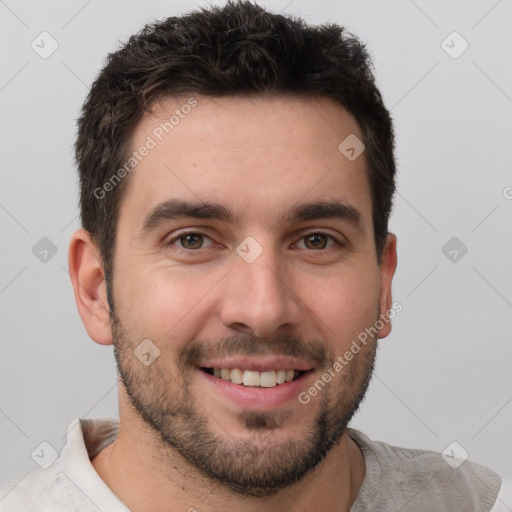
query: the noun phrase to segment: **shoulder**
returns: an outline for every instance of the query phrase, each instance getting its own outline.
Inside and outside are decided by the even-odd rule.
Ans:
[[[498,474],[486,467],[468,460],[457,459],[449,454],[442,454],[434,451],[399,447],[384,442],[370,440],[365,434],[353,429],[349,429],[349,435],[358,445],[363,453],[367,467],[368,482],[364,481],[362,490],[372,495],[372,501],[378,500],[383,506],[387,500],[404,507],[404,510],[427,510],[423,508],[428,499],[429,506],[428,510],[475,510],[485,512],[490,512],[502,485],[502,479]]]
[[[103,510],[126,512],[126,508],[116,497],[95,471],[90,460],[105,447],[114,441],[118,433],[118,420],[110,418],[96,418],[84,419],[76,418],[68,425],[67,441],[60,454],[49,466],[37,468],[7,482],[0,488],[0,512],[85,512]]]
[[[73,503],[73,498],[74,486],[61,470],[58,459],[46,469],[40,468],[35,469],[10,480],[1,487],[0,492],[0,510],[3,512],[18,512],[30,510],[32,512],[45,512],[56,511],[55,504],[60,503]]]

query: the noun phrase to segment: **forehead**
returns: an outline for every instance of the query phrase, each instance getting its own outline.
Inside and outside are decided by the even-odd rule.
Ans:
[[[172,198],[212,202],[229,205],[239,218],[261,222],[271,221],[277,216],[282,217],[285,210],[302,202],[337,199],[357,207],[365,218],[371,214],[370,191],[365,169],[364,153],[354,160],[349,160],[339,148],[341,143],[352,138],[364,139],[356,120],[337,103],[327,98],[273,97],[231,97],[213,98],[184,96],[180,98],[168,98],[153,106],[152,113],[146,113],[136,127],[132,140],[132,151],[145,154],[131,171],[130,182],[121,206],[121,219],[125,214],[143,216],[154,205]],[[141,151],[144,146],[151,149]]]

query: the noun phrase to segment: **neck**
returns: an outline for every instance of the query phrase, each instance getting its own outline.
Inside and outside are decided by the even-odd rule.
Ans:
[[[270,512],[286,510],[292,512],[308,510],[321,510],[325,512],[348,512],[357,496],[366,472],[364,458],[359,448],[345,431],[323,461],[300,481],[268,497],[247,497],[236,494],[222,485],[208,478],[194,468],[170,447],[163,444],[158,435],[135,414],[131,412],[128,416],[121,414],[121,418],[118,438],[95,457],[92,462],[93,467],[112,492],[133,512],[149,512],[155,510],[163,512],[173,512],[177,510],[208,512],[231,510],[243,510],[247,512],[256,512],[263,509]]]
[[[171,453],[164,465],[161,457],[149,450],[146,440],[127,435],[121,427],[118,439],[106,448],[92,461],[94,468],[116,496],[133,512],[192,510],[196,509],[205,512],[224,510],[243,510],[247,512],[256,512],[263,509],[270,512],[286,510],[291,512],[307,510],[321,510],[327,512],[349,511],[364,480],[365,470],[364,458],[356,444],[345,433],[323,462],[302,480],[273,496],[262,498],[255,498],[239,496],[210,481],[189,466],[178,456]]]

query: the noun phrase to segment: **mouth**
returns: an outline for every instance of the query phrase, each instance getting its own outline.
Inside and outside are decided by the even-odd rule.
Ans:
[[[204,378],[198,380],[206,386],[202,390],[212,403],[221,404],[233,404],[237,409],[259,411],[275,410],[282,407],[292,407],[298,396],[311,382],[318,368],[311,362],[283,355],[259,356],[234,356],[202,361],[196,366],[198,374]]]
[[[237,368],[200,367],[200,370],[214,377],[242,386],[249,387],[272,388],[295,381],[310,370],[306,371],[293,369],[275,369],[263,371],[259,371]]]

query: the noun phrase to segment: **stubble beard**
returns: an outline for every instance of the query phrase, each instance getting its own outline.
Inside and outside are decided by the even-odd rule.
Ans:
[[[111,324],[114,341],[114,352],[120,377],[133,408],[140,417],[157,435],[163,450],[170,454],[178,453],[189,467],[198,471],[211,482],[238,495],[257,497],[271,496],[300,480],[323,460],[343,434],[364,397],[373,372],[376,352],[376,343],[372,341],[356,356],[362,359],[357,375],[353,371],[355,365],[345,367],[314,399],[319,401],[316,414],[308,427],[304,427],[301,439],[276,440],[280,425],[286,422],[287,413],[282,410],[272,411],[246,411],[239,414],[237,419],[246,439],[237,439],[224,428],[221,434],[214,433],[209,423],[218,428],[220,422],[210,418],[198,399],[189,392],[189,378],[193,363],[202,353],[205,343],[190,343],[181,355],[175,376],[157,360],[147,368],[135,357],[133,351],[141,340],[130,339],[129,333],[112,311]],[[323,368],[328,369],[334,362],[334,355],[327,355],[320,343],[308,352],[304,343],[287,336],[272,339],[263,344],[253,337],[239,335],[219,343],[219,350],[230,349],[233,354],[268,353],[270,347],[277,353],[291,355],[307,353],[323,361]],[[310,405],[301,405],[306,415]]]

